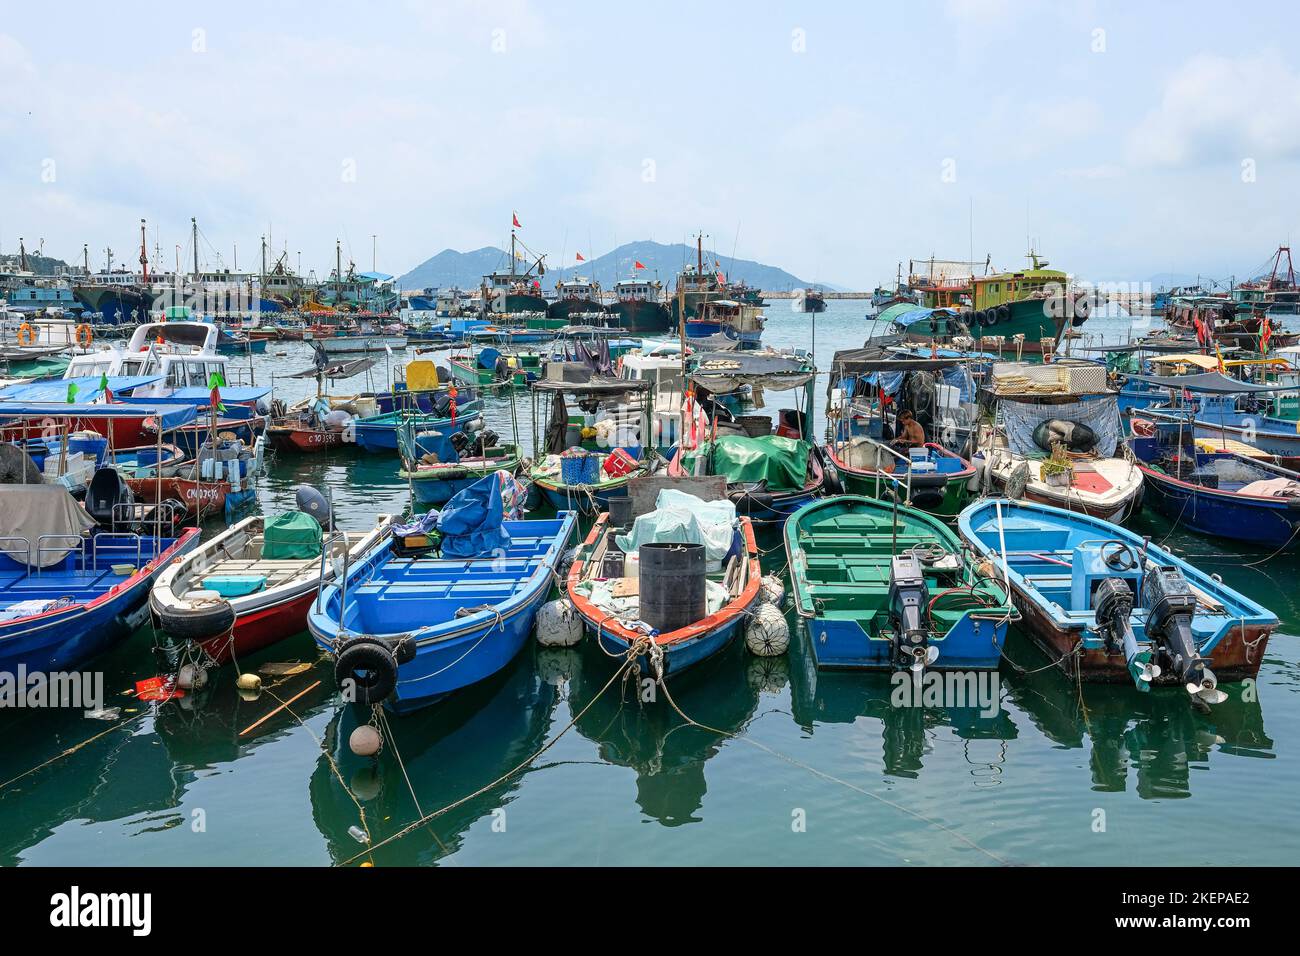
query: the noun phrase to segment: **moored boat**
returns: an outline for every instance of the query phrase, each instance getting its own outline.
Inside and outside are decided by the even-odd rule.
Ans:
[[[599,516],[571,566],[567,581],[567,594],[587,630],[594,635],[606,653],[620,655],[635,653],[645,675],[675,675],[723,650],[743,627],[749,610],[757,602],[762,574],[751,519],[739,517],[730,502],[705,502],[687,493],[670,488],[659,491],[654,512],[633,518],[638,522],[653,522],[658,514],[672,509],[671,523],[681,531],[693,525],[675,519],[684,510],[712,522],[702,545],[689,534],[665,537],[662,533],[643,532],[636,522],[626,528],[616,526],[608,512]],[[667,549],[684,564],[689,558],[685,551],[694,550],[698,568],[691,581],[675,566],[669,576],[654,583],[647,548]],[[714,550],[710,568],[709,547]]]
[[[62,486],[42,485],[0,485],[0,672],[16,674],[21,666],[29,673],[70,671],[112,646],[148,619],[144,607],[152,582],[163,569],[198,543],[199,529],[189,528],[175,538],[142,533],[95,530],[95,522]],[[41,515],[39,528],[28,526],[34,515]]]
[[[338,531],[326,536],[313,516],[300,511],[287,513],[271,521],[261,516],[249,516],[198,547],[159,576],[150,593],[150,607],[165,632],[177,639],[199,645],[205,660],[221,666],[305,629],[307,612],[322,582],[333,581],[337,567],[346,567],[382,540],[389,532],[392,517],[379,514],[374,527],[366,531]]]
[[[959,533],[991,566],[993,575],[1006,579],[1031,638],[1068,677],[1086,681],[1131,682],[1143,692],[1155,684],[1181,684],[1199,704],[1217,703],[1225,698],[1217,683],[1255,677],[1263,660],[1269,635],[1278,625],[1278,618],[1267,609],[1145,538],[1092,516],[1035,503],[989,498],[968,507],[959,518]]]
[[[1081,512],[1110,521],[1123,521],[1141,506],[1142,474],[1127,447],[1121,444],[1117,394],[1106,386],[1105,369],[1093,363],[1058,363],[1034,366],[1028,363],[996,363],[993,368],[993,392],[997,405],[995,424],[979,427],[973,458],[981,490],[997,489],[1007,495]]]
[[[1002,585],[979,572],[968,559],[956,534],[937,518],[922,511],[866,497],[845,495],[805,505],[786,523],[784,536],[796,612],[807,621],[811,649],[819,667],[881,669],[997,669],[1009,624],[1019,617]]]
[[[974,465],[935,442],[901,451],[865,436],[859,436],[842,442],[829,442],[824,448],[844,492],[878,498],[901,495],[905,504],[936,514],[955,516],[963,509],[969,495],[968,485],[975,472]]]
[[[1216,537],[1249,542],[1271,548],[1294,549],[1300,542],[1300,473],[1273,464],[1256,452],[1214,447],[1213,440],[1197,439],[1189,413],[1161,415],[1149,413],[1150,418],[1132,420],[1134,436],[1128,440],[1145,478],[1146,501],[1178,526]]]
[[[398,538],[390,537],[362,556],[339,581],[324,588],[308,615],[308,628],[320,647],[335,660],[335,678],[352,700],[365,705],[384,704],[396,712],[418,709],[496,673],[515,657],[531,633],[534,616],[549,591],[556,568],[572,534],[577,516],[570,512],[545,520],[505,520],[501,477],[492,475],[457,495],[434,519],[440,542],[415,552],[396,548]]]

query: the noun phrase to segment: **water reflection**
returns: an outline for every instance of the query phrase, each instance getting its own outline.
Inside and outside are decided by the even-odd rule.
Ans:
[[[1186,693],[1179,688],[1160,688],[1144,695],[1125,685],[1075,684],[1054,669],[1013,677],[1006,680],[1011,701],[1028,715],[1036,727],[1051,741],[1068,748],[1090,747],[1089,763],[1094,791],[1123,792],[1132,785],[1139,798],[1189,798],[1192,794],[1192,766],[1207,767],[1214,750],[1238,756],[1273,759],[1273,741],[1265,731],[1262,708],[1249,682],[1221,686],[1230,698],[1203,715],[1192,708]]]
[[[667,827],[700,822],[699,812],[708,788],[704,766],[728,741],[723,735],[686,724],[660,692],[647,701],[641,684],[617,683],[596,697],[620,664],[586,642],[582,653],[571,658],[570,703],[575,713],[590,705],[576,725],[579,734],[596,744],[602,761],[636,771],[636,801],[643,813]],[[729,648],[672,680],[669,690],[680,710],[698,723],[733,734],[742,732],[754,716],[761,693],[784,683],[786,673],[778,661],[750,668],[742,643],[736,640]]]
[[[359,723],[371,719],[367,709],[330,703],[332,712],[323,736],[323,753],[311,775],[309,786],[314,818],[335,863],[351,859],[366,848],[347,831],[361,824],[361,814],[349,791],[360,801],[373,842],[378,843],[421,816],[411,792],[412,787],[424,813],[436,811],[487,785],[540,749],[548,737],[558,696],[555,684],[542,679],[528,650],[511,665],[487,681],[472,686],[433,707],[388,722],[393,738],[377,758],[358,757],[349,750],[348,739]],[[477,820],[512,801],[527,771],[436,818],[429,825],[367,855],[376,865],[431,864],[460,848],[465,831]]]
[[[806,630],[800,626],[791,650],[791,668],[796,677],[791,683],[794,720],[811,737],[822,724],[854,724],[864,717],[880,725],[883,767],[887,775],[917,779],[932,751],[931,743],[936,729],[946,727],[967,744],[963,750],[972,766],[976,785],[987,785],[996,780],[1006,756],[1005,742],[1015,738],[1018,730],[1008,711],[1000,707],[993,714],[978,706],[950,707],[898,707],[891,702],[894,686],[890,673],[817,670],[806,644]],[[970,741],[999,741],[991,753],[971,748]]]

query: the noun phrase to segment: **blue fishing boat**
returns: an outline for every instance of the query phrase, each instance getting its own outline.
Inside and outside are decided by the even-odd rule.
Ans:
[[[335,660],[335,676],[345,697],[370,706],[381,703],[398,713],[418,709],[498,672],[518,653],[531,632],[535,613],[549,592],[556,567],[573,532],[577,516],[570,511],[548,520],[506,520],[501,477],[493,474],[457,495],[439,515],[431,513],[427,535],[402,528],[344,572],[341,581],[322,590],[308,615],[308,629],[319,645]]]
[[[1270,636],[1279,623],[1276,615],[1178,557],[1134,533],[1097,518],[1036,503],[987,498],[967,508],[959,518],[959,533],[987,563],[989,577],[1004,579],[1024,620],[1023,629],[1057,667],[1072,679],[1102,682],[1133,682],[1139,691],[1149,691],[1153,684],[1182,684],[1199,707],[1226,699],[1217,683],[1256,677]]]
[[[217,352],[224,355],[244,355],[265,353],[268,341],[264,338],[251,338],[244,334],[231,333],[223,329],[219,329],[216,345]]]
[[[796,612],[806,620],[817,667],[887,670],[906,669],[997,669],[1009,625],[1019,617],[1001,583],[982,576],[967,558],[957,535],[938,518],[919,510],[865,497],[844,495],[808,504],[785,523],[784,535]]]
[[[1300,473],[1270,463],[1262,452],[1245,448],[1241,451],[1215,447],[1215,439],[1197,439],[1190,412],[1163,414],[1148,410],[1146,419],[1133,419],[1134,436],[1128,441],[1142,469],[1149,503],[1178,526],[1216,537],[1249,542],[1272,548],[1288,548],[1300,542]]]
[[[191,527],[175,538],[136,533],[97,531],[94,519],[59,485],[0,485],[0,673],[69,671],[109,648],[147,620],[147,598],[151,584],[164,567],[197,544],[200,531]],[[39,523],[29,524],[37,514]]]
[[[1259,384],[1225,376],[1215,370],[1201,373],[1175,376],[1131,375],[1130,380],[1166,390],[1174,397],[1163,405],[1149,406],[1145,411],[1166,412],[1189,407],[1194,413],[1193,421],[1196,437],[1244,443],[1279,459],[1284,466],[1295,467],[1300,461],[1300,402],[1275,395],[1295,388],[1284,384]]]
[[[403,428],[411,428],[417,431],[429,431],[449,434],[464,429],[479,420],[482,404],[479,400],[464,403],[457,402],[457,415],[455,419],[439,415],[399,411],[354,419],[352,423],[355,443],[364,450],[372,453],[397,452],[399,448],[398,433]]]

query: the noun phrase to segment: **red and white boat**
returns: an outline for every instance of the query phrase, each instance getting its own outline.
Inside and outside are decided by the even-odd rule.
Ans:
[[[337,570],[357,559],[389,535],[393,518],[380,514],[373,529],[320,535],[316,524],[314,545],[300,520],[281,534],[283,516],[271,522],[261,516],[248,517],[207,542],[167,569],[153,586],[149,606],[164,630],[174,638],[196,642],[215,663],[223,665],[306,629],[307,614],[321,584],[332,581]]]

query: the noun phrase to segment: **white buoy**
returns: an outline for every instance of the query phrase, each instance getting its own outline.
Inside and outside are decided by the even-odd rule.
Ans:
[[[571,647],[578,644],[583,634],[583,622],[570,601],[566,597],[544,604],[537,613],[535,625],[535,634],[540,645],[550,647]]]
[[[761,657],[771,657],[784,654],[789,646],[789,628],[784,616],[778,608],[771,604],[760,604],[747,622],[745,632],[746,647],[754,654]]]
[[[179,670],[177,676],[177,686],[184,690],[200,689],[206,685],[207,677],[206,670],[191,663],[185,663]]]
[[[785,588],[780,576],[773,574],[761,577],[759,596],[764,603],[774,605],[779,608],[783,605],[785,597]]]
[[[369,724],[365,724],[357,727],[351,734],[349,740],[349,746],[352,752],[358,756],[371,757],[378,753],[382,746],[382,737],[377,729]]]

